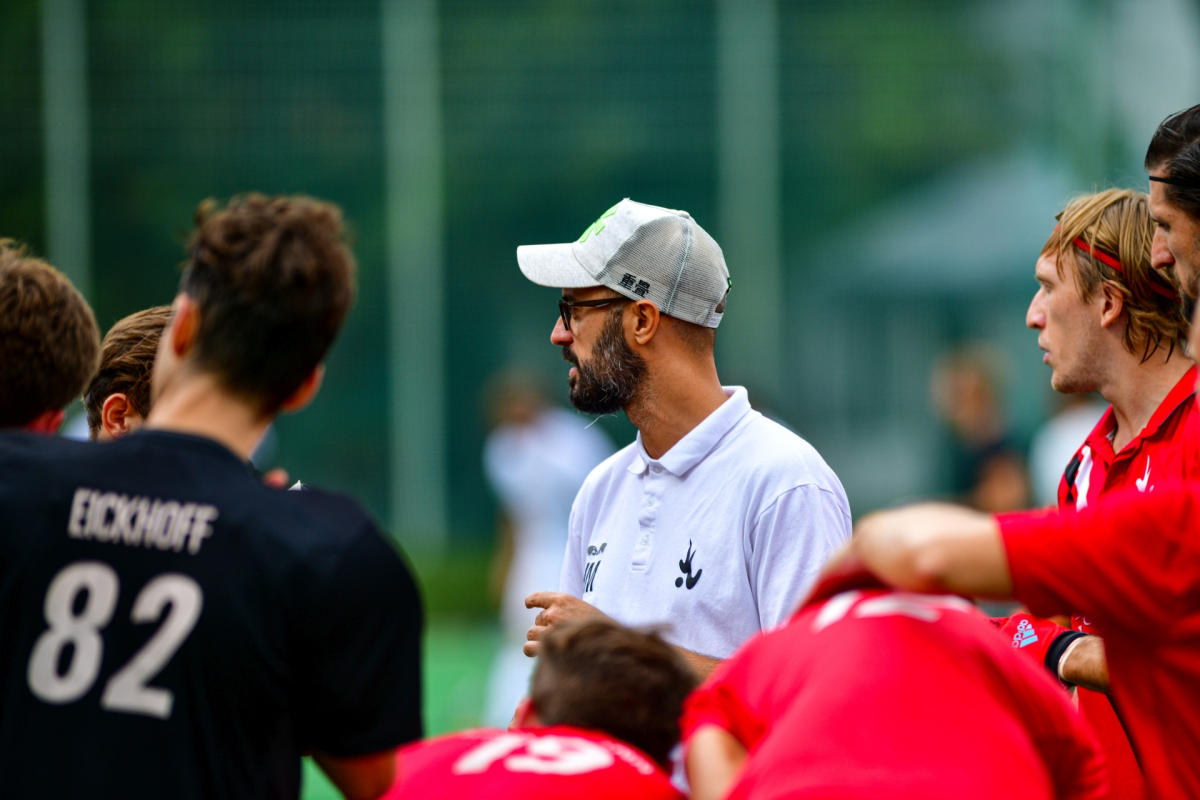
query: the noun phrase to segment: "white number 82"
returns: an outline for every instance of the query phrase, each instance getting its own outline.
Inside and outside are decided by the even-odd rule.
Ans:
[[[59,705],[74,702],[89,692],[99,673],[104,647],[100,631],[111,622],[120,585],[115,570],[100,561],[69,564],[52,579],[44,601],[44,616],[49,627],[35,642],[28,665],[27,680],[33,694],[47,703]],[[164,573],[149,581],[135,598],[130,617],[134,624],[159,621],[167,604],[171,605],[161,626],[128,663],[108,679],[100,704],[108,710],[169,719],[173,702],[172,691],[147,685],[162,669],[194,628],[203,607],[203,594],[195,580],[179,573]],[[59,674],[59,664],[67,644],[74,646],[66,672]],[[75,608],[81,591],[88,592],[82,608],[76,613]]]

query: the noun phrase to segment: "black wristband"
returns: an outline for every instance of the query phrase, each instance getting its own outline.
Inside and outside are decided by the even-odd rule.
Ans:
[[[1046,651],[1044,665],[1056,679],[1061,681],[1058,668],[1060,660],[1071,643],[1078,639],[1090,635],[1079,631],[1064,631],[1055,638]]]

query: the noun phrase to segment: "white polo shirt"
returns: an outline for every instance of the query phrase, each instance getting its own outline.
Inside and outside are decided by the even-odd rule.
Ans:
[[[724,387],[730,398],[658,460],[648,457],[640,438],[593,469],[581,488],[572,509],[560,591],[583,599],[625,625],[665,625],[664,636],[670,643],[704,655],[727,659],[749,636],[785,621],[811,586],[827,558],[851,536],[851,518],[847,498],[837,477],[807,441],[751,409],[743,387]]]

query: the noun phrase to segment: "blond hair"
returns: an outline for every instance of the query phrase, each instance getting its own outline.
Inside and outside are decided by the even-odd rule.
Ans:
[[[1073,275],[1081,296],[1088,303],[1102,284],[1121,295],[1128,320],[1123,342],[1130,354],[1142,349],[1142,361],[1148,360],[1159,348],[1168,349],[1168,358],[1176,346],[1183,348],[1188,336],[1189,325],[1183,311],[1177,279],[1172,270],[1156,271],[1151,265],[1151,245],[1155,227],[1148,210],[1148,196],[1135,190],[1115,188],[1074,198],[1058,216],[1059,224],[1043,248],[1042,255],[1056,255],[1058,275],[1063,278],[1068,255],[1075,267]],[[1118,262],[1120,270],[1104,262],[1106,256]],[[1085,249],[1076,240],[1086,243]]]

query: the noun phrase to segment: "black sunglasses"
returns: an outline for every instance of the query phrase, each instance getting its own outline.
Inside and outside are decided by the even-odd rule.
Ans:
[[[561,318],[567,331],[571,331],[571,316],[573,308],[601,308],[616,303],[633,302],[630,298],[618,296],[619,297],[610,297],[593,300],[571,301],[563,300],[559,300],[558,305]]]

